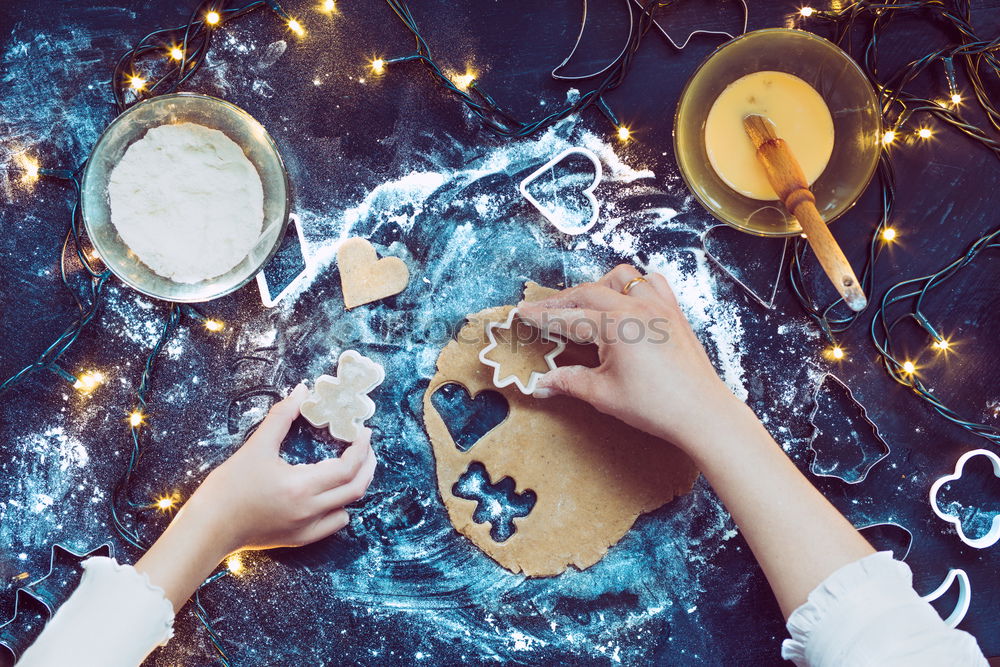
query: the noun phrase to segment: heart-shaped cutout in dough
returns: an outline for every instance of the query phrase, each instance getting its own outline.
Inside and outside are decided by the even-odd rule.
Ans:
[[[391,256],[379,259],[373,246],[365,238],[353,237],[344,241],[338,249],[337,258],[346,310],[400,293],[405,289],[409,281],[409,272],[407,266],[400,258]]]

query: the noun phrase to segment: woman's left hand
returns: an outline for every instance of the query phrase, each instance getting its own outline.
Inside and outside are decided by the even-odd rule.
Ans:
[[[209,475],[181,511],[202,514],[201,522],[217,536],[224,551],[304,545],[319,540],[345,527],[350,522],[345,506],[362,498],[374,476],[376,458],[370,444],[371,431],[365,427],[358,439],[347,448],[340,457],[309,464],[291,465],[279,456],[280,447],[308,394],[306,385],[299,385],[288,397],[273,406],[266,418],[241,448]]]

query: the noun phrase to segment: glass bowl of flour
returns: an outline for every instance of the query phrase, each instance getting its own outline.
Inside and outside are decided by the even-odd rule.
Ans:
[[[228,294],[250,281],[276,252],[287,225],[290,203],[287,173],[274,142],[261,125],[245,111],[218,98],[180,92],[143,101],[119,116],[103,133],[85,167],[82,183],[82,212],[88,235],[107,267],[124,282],[145,295],[176,302],[203,302]]]

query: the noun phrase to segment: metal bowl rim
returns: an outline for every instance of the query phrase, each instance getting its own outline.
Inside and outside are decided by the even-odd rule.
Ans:
[[[248,112],[238,106],[220,98],[199,93],[180,92],[162,95],[144,100],[134,105],[118,116],[101,132],[86,162],[81,180],[81,212],[88,237],[101,255],[102,260],[110,271],[125,284],[144,295],[161,300],[179,303],[201,303],[214,300],[232,293],[249,283],[276,254],[286,233],[291,209],[291,191],[289,178],[286,166],[274,140],[261,123]],[[285,193],[284,202],[284,211],[275,243],[259,267],[244,279],[216,294],[205,298],[168,298],[141,286],[119,274],[115,267],[106,261],[104,252],[95,241],[87,211],[86,183],[92,172],[92,156],[96,154],[112,129],[137,109],[167,100],[177,98],[201,99],[213,104],[222,105],[247,118],[252,123],[258,126],[266,143],[276,158],[282,174],[282,181]]]

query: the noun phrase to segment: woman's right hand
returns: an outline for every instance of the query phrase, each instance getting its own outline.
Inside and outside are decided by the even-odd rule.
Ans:
[[[642,274],[632,265],[619,265],[595,283],[586,283],[564,290],[541,301],[520,303],[517,307],[520,317],[543,331],[581,343],[592,343],[598,346],[600,365],[595,368],[568,365],[546,373],[539,381],[534,396],[541,398],[557,395],[568,395],[588,402],[598,410],[686,449],[696,446],[701,425],[724,412],[741,410],[746,408],[722,382],[679,307],[675,296],[666,279],[660,274],[652,273],[633,283],[626,295],[621,291]]]

